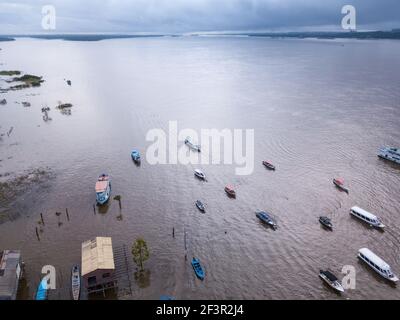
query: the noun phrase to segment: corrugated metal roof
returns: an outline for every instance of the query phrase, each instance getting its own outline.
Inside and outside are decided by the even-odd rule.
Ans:
[[[112,239],[109,237],[97,237],[93,239],[82,243],[82,276],[83,276],[92,272],[99,269],[115,269],[113,253],[112,244]]]

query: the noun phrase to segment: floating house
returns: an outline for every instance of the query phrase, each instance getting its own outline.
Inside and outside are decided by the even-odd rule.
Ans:
[[[19,283],[22,276],[22,264],[21,255],[20,251],[16,250],[5,250],[0,252],[0,300],[14,300],[16,299]]]
[[[112,240],[110,237],[97,237],[82,243],[82,281],[85,288],[87,289],[88,293],[103,291],[117,287],[117,282],[115,274],[115,267]]]

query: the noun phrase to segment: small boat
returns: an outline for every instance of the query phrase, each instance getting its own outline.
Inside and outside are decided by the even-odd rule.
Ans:
[[[271,163],[267,161],[262,161],[263,165],[267,168],[271,170],[275,170],[276,169],[274,165]]]
[[[200,280],[204,280],[205,276],[204,270],[203,269],[200,263],[199,259],[193,257],[192,261],[191,263],[193,268],[196,275]]]
[[[136,162],[140,162],[141,161],[141,157],[139,151],[137,150],[133,150],[131,153],[132,160]]]
[[[330,218],[329,218],[325,216],[320,216],[319,219],[319,221],[323,226],[332,230],[333,226],[333,225]]]
[[[344,289],[340,283],[337,277],[332,273],[328,271],[326,271],[320,270],[319,277],[324,281],[331,287],[337,291],[340,292],[344,292]]]
[[[194,173],[196,177],[197,177],[202,180],[206,180],[206,176],[205,175],[200,169],[196,169]]]
[[[204,213],[205,213],[205,208],[203,203],[199,200],[198,199],[195,203],[195,204],[200,211]]]
[[[166,295],[161,295],[160,298],[160,300],[175,300],[175,297]]]
[[[379,150],[378,157],[387,160],[400,164],[400,150],[399,148],[389,147],[384,147]]]
[[[277,224],[276,222],[271,216],[268,212],[262,211],[258,211],[255,213],[258,218],[264,223],[270,226],[275,230],[277,228]]]
[[[106,203],[109,200],[111,192],[111,183],[108,175],[104,174],[100,175],[97,181],[95,186],[96,196],[96,200],[98,204],[102,205]]]
[[[193,144],[190,140],[190,139],[191,138],[187,137],[184,142],[187,145],[192,149],[198,152],[201,152],[201,148],[200,145]]]
[[[35,300],[47,300],[48,296],[47,283],[47,278],[43,278],[39,284],[35,297]]]
[[[78,265],[74,265],[72,268],[71,276],[72,294],[73,300],[79,300],[80,292],[80,284],[81,286],[80,279],[80,270]]]
[[[224,190],[225,190],[225,191],[228,195],[228,196],[236,198],[234,197],[236,197],[236,193],[233,187],[234,186],[227,185],[229,186],[226,186]]]
[[[349,193],[349,189],[344,186],[344,180],[341,178],[334,178],[333,181],[334,185],[340,189],[346,192],[347,193]]]

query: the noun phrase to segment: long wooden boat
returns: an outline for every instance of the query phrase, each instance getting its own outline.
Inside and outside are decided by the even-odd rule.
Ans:
[[[81,285],[80,274],[80,270],[78,265],[74,265],[72,268],[71,277],[71,287],[73,300],[79,300],[80,294]]]

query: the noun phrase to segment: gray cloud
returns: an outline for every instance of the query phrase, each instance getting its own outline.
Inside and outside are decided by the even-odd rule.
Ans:
[[[359,29],[384,29],[400,27],[400,1],[396,0],[292,0],[130,0],[58,0],[36,1],[20,0],[4,1],[0,3],[0,33],[31,33],[42,32],[41,25],[41,6],[49,4],[55,5],[57,13],[57,32],[182,32],[205,31],[246,30],[278,30],[282,31],[297,30],[319,30],[323,29],[332,30],[340,30],[341,12],[342,5],[351,4],[357,8],[357,23]]]

